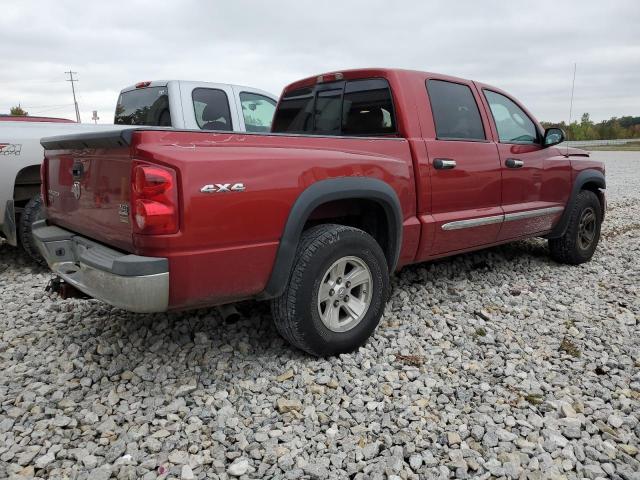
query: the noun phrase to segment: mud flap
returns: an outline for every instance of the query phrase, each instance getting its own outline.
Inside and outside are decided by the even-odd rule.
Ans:
[[[8,243],[13,246],[17,246],[17,235],[16,224],[15,209],[13,200],[8,200],[6,204],[4,217],[2,225],[2,232],[7,242]]]

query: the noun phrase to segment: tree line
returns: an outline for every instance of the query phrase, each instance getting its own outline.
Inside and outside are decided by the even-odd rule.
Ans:
[[[9,115],[12,116],[28,116],[28,112],[23,109],[20,105],[12,107],[11,106]]]
[[[564,121],[559,123],[545,122],[541,122],[544,128],[555,127],[563,129],[568,140],[599,140],[640,138],[640,116],[631,116],[615,117],[595,123],[590,118],[589,113],[584,113],[581,118],[580,122],[577,121],[571,122],[568,126]]]

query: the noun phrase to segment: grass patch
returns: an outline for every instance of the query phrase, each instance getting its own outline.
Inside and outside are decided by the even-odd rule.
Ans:
[[[477,339],[481,337],[485,337],[487,334],[487,333],[486,329],[482,327],[477,327],[472,335],[474,339]]]
[[[559,350],[564,352],[571,356],[576,358],[580,357],[581,353],[580,349],[572,342],[566,337],[564,337],[560,345]]]
[[[397,360],[406,364],[418,367],[424,365],[425,357],[421,355],[406,355],[396,354],[395,356]]]
[[[576,147],[578,148],[582,148],[588,151],[640,151],[640,142],[629,142],[629,143],[617,145],[606,145],[592,146]]]
[[[524,396],[525,400],[532,405],[537,405],[535,406],[542,404],[544,400],[543,399],[542,395],[538,394],[529,394]]]

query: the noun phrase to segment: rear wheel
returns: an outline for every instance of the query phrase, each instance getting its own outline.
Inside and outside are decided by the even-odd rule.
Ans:
[[[290,279],[283,295],[271,302],[275,324],[280,334],[293,345],[313,355],[324,356],[350,352],[362,345],[374,331],[382,315],[389,290],[389,275],[385,257],[378,243],[364,231],[347,226],[328,224],[311,228],[304,233],[298,249]]]
[[[589,261],[592,257],[599,241],[602,218],[602,208],[599,200],[595,193],[584,189],[578,195],[571,209],[568,225],[564,235],[558,238],[549,239],[550,254],[553,259],[561,263],[576,265]]]
[[[41,195],[39,194],[29,200],[22,213],[18,226],[18,235],[23,248],[31,258],[41,265],[46,265],[44,258],[40,255],[39,251],[35,245],[32,234],[32,224],[36,221],[44,218],[44,209]]]

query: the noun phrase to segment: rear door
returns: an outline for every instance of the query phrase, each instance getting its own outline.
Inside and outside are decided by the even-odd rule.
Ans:
[[[433,227],[433,241],[431,245],[421,241],[422,252],[418,256],[423,258],[485,245],[496,241],[502,219],[501,196],[501,172],[496,144],[491,141],[486,114],[480,107],[477,92],[471,83],[433,77],[427,79],[426,83],[433,125],[427,128],[424,135],[430,166]]]
[[[556,149],[542,147],[542,131],[524,108],[503,92],[482,88],[482,95],[493,124],[495,131],[502,173],[502,206],[505,216],[504,222],[498,236],[498,240],[507,240],[547,232],[559,218],[563,210],[567,194],[570,190],[570,176],[569,161],[565,158],[555,155]]]

